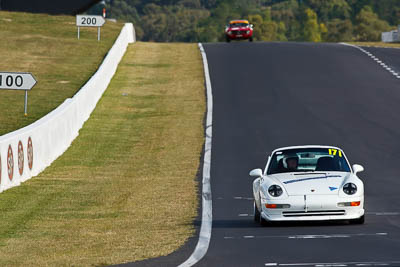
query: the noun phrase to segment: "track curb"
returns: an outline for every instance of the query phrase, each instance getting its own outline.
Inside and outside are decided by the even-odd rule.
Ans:
[[[201,260],[207,252],[211,238],[212,222],[212,212],[211,179],[210,175],[211,165],[211,156],[212,134],[212,116],[213,106],[212,91],[207,58],[205,51],[201,43],[198,44],[202,56],[207,94],[207,110],[205,130],[205,138],[204,157],[203,168],[202,191],[202,216],[199,239],[194,251],[186,261],[179,265],[179,267],[187,267],[192,266]]]

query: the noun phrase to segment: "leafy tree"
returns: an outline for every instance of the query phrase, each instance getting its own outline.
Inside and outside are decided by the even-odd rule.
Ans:
[[[366,41],[380,40],[381,32],[389,30],[395,25],[400,24],[400,0],[105,0],[107,11],[107,17],[134,22],[138,39],[149,41],[164,41],[212,42],[224,40],[224,27],[230,19],[249,18],[255,26],[255,39],[269,41],[310,41],[314,42],[325,41],[333,42],[353,40]],[[104,4],[91,9],[92,14],[100,14]]]
[[[278,23],[277,25],[277,23],[270,20],[266,20],[264,21],[263,17],[260,15],[250,15],[249,18],[250,23],[254,24],[254,28],[253,37],[255,40],[264,41],[273,41],[277,40]]]
[[[262,30],[262,24],[264,23],[263,19],[261,15],[250,15],[248,18],[249,22],[253,24],[254,25],[253,32],[253,36],[254,40],[262,40],[263,33]]]
[[[254,30],[253,35],[255,40],[268,41],[287,41],[285,34],[286,28],[284,22],[276,22],[271,19],[271,8],[267,8],[260,13],[263,15],[249,15],[249,20],[254,26]]]
[[[271,16],[274,21],[282,21],[287,25],[288,25],[295,20],[297,20],[298,15],[299,11],[299,6],[298,1],[294,0],[289,0],[291,1],[284,1],[281,3],[276,4],[272,6],[271,7]]]
[[[335,18],[346,19],[350,18],[351,12],[351,8],[348,3],[344,0],[308,0],[306,1],[308,5],[308,6],[316,12],[319,18],[323,21],[327,21]]]
[[[144,15],[141,19],[142,27],[146,30],[143,37],[143,40],[148,41],[164,41],[168,42],[175,41],[179,41],[188,42],[195,41],[197,21],[202,18],[209,16],[208,11],[201,9],[187,9],[182,6],[159,6],[155,4],[149,4],[144,7]]]
[[[308,8],[305,11],[305,18],[303,30],[303,37],[304,41],[316,42],[320,42],[321,40],[321,27],[318,23],[316,14],[312,9]]]
[[[356,15],[355,39],[358,41],[379,41],[381,37],[381,32],[390,30],[390,26],[386,21],[380,20],[376,14],[375,14],[370,6],[366,6]]]
[[[285,34],[286,32],[286,25],[282,21],[278,23],[277,24],[277,31],[276,40],[279,41],[287,41],[287,38]]]
[[[321,36],[321,40],[325,41],[326,39],[327,34],[328,36],[328,29],[324,23],[320,23],[319,25]]]
[[[193,9],[200,9],[201,7],[201,5],[200,0],[181,0],[177,3],[180,5],[181,5],[186,8]]]
[[[328,32],[329,33],[324,35],[324,40],[330,42],[348,41],[352,41],[353,37],[353,26],[352,22],[348,19],[346,20],[334,19],[330,21],[327,23]]]

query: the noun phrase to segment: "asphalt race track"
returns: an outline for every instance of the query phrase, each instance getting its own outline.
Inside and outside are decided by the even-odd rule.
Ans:
[[[207,53],[213,93],[213,127],[211,177],[211,184],[213,207],[213,229],[207,254],[196,266],[400,266],[400,80],[364,53],[353,47],[336,44],[292,43],[262,43],[233,42],[203,45]],[[317,144],[338,146],[343,148],[352,165],[359,162],[366,170],[358,175],[365,183],[366,221],[364,225],[350,225],[346,222],[326,223],[288,223],[262,227],[253,221],[252,179],[248,174],[251,169],[265,166],[268,153],[279,146]],[[182,248],[169,256],[130,264],[127,266],[177,266],[189,257],[197,241],[195,236]],[[400,70],[400,49],[366,48],[393,69]],[[199,225],[199,219],[194,224]]]
[[[228,44],[204,44],[208,59],[214,98],[211,176],[213,207],[213,227],[211,241],[207,254],[196,266],[314,266],[318,263],[322,266],[370,266],[384,264],[400,267],[400,81],[358,49],[338,44],[288,43],[256,43],[235,42]],[[359,163],[365,167],[365,171],[359,175],[365,183],[366,207],[366,223],[362,225],[350,225],[345,222],[337,223],[290,223],[263,228],[252,220],[252,180],[248,175],[249,170],[258,167],[264,168],[268,153],[279,146],[318,144],[339,146],[343,149],[352,164]]]
[[[392,69],[398,73],[400,73],[400,48],[389,48],[369,47],[364,47],[362,48],[371,53],[384,62]]]

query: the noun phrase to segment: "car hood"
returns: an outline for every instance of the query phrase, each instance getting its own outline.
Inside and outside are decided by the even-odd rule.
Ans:
[[[275,179],[281,183],[284,187],[288,195],[301,195],[316,194],[333,195],[337,195],[344,181],[349,177],[350,173],[342,172],[316,172],[314,173],[292,173],[276,174],[269,176],[274,179]]]

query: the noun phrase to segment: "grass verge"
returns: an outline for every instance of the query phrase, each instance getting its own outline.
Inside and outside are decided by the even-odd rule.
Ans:
[[[375,42],[348,42],[348,43],[359,46],[366,46],[381,47],[398,48],[400,48],[400,43],[393,43]]]
[[[28,116],[24,118],[24,91],[16,91],[0,90],[0,135],[10,132],[32,123],[53,110],[67,98],[72,97],[91,76],[97,69],[99,65],[119,34],[123,23],[106,22],[101,31],[101,41],[97,42],[97,28],[89,28],[81,29],[81,39],[77,40],[77,29],[74,16],[55,16],[14,12],[0,12],[0,71],[19,72],[32,72],[38,82],[34,88],[28,93]]]
[[[198,208],[196,173],[198,169],[203,141],[203,128],[202,124],[205,108],[204,83],[201,57],[196,44],[160,44],[139,42],[129,47],[109,87],[81,131],[79,136],[65,153],[41,174],[18,187],[10,189],[0,194],[0,265],[53,266],[66,265],[83,266],[113,264],[139,260],[169,254],[181,246],[195,232],[192,223]]]

